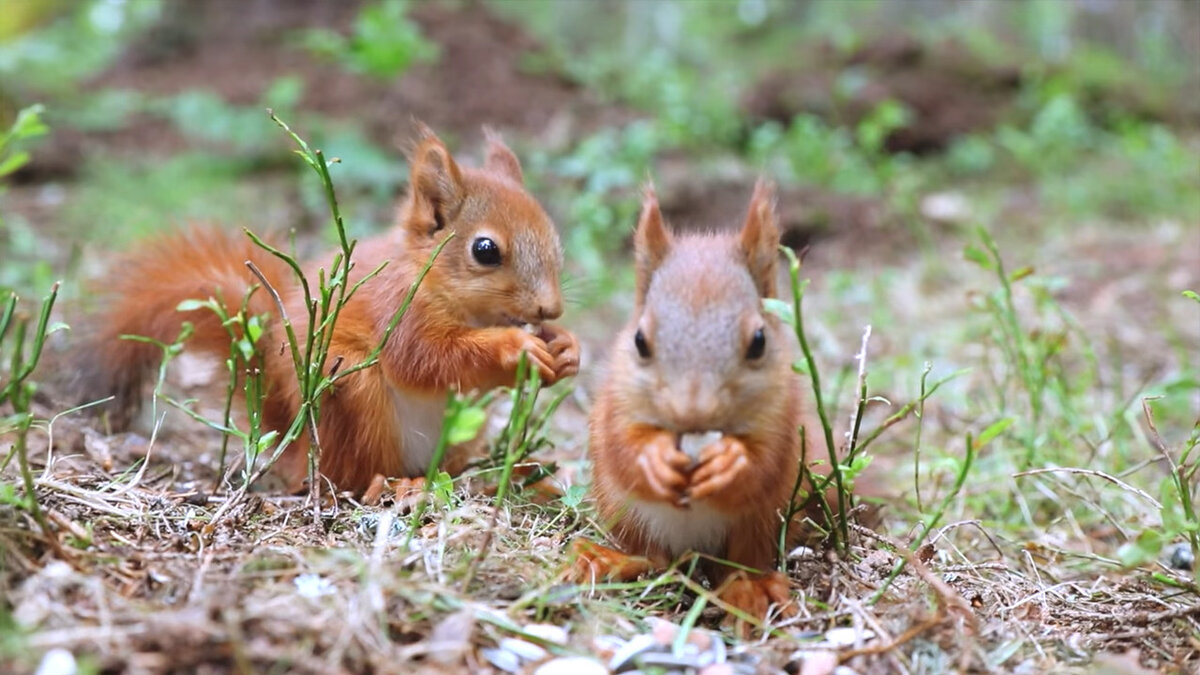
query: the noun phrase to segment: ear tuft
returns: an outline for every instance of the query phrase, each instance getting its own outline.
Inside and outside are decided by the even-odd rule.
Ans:
[[[775,295],[776,287],[776,271],[780,238],[780,232],[776,215],[776,195],[774,185],[768,180],[760,178],[757,182],[751,199],[745,223],[739,236],[739,247],[745,258],[747,266],[761,297],[771,297]]]
[[[485,136],[487,147],[486,161],[484,166],[485,170],[500,174],[521,185],[523,184],[523,172],[519,161],[516,156],[503,141],[499,133],[493,129],[485,126],[483,130]]]
[[[640,308],[644,303],[653,273],[668,255],[672,244],[672,236],[665,226],[653,184],[648,182],[645,188],[641,210],[634,239],[636,276],[636,304]]]
[[[436,224],[433,230],[439,229],[445,221],[451,219],[465,197],[461,171],[443,142],[426,126],[420,124],[418,141],[411,155],[410,191],[415,213],[419,214],[424,225]]]

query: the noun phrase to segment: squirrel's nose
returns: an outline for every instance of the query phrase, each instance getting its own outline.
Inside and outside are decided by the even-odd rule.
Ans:
[[[694,378],[680,383],[682,386],[667,392],[665,403],[672,416],[679,432],[694,432],[705,431],[713,428],[720,405],[720,394],[707,382],[700,378]]]
[[[562,302],[560,297],[556,293],[552,297],[540,299],[538,306],[538,317],[539,321],[552,320],[558,318],[562,313]]]

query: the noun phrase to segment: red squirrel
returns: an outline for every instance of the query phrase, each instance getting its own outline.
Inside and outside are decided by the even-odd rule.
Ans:
[[[778,318],[763,310],[762,299],[775,295],[779,231],[774,210],[774,190],[761,180],[755,190],[739,234],[672,234],[665,226],[653,188],[647,188],[635,234],[636,292],[634,316],[615,340],[609,367],[590,416],[589,455],[593,465],[591,494],[602,522],[620,551],[577,539],[571,575],[580,583],[606,578],[630,579],[692,551],[707,555],[701,565],[722,601],[755,617],[766,617],[771,603],[790,609],[788,579],[774,568],[779,531],[800,466],[801,381],[793,369],[794,337]],[[721,558],[755,571],[744,572],[710,559]]]
[[[411,157],[410,189],[399,210],[396,226],[387,233],[361,242],[354,252],[351,285],[386,261],[384,271],[364,284],[342,309],[333,333],[327,368],[340,360],[342,370],[364,361],[382,340],[386,327],[438,243],[453,232],[382,351],[379,364],[344,377],[322,403],[318,431],[322,449],[319,471],[339,489],[362,493],[376,475],[416,478],[426,474],[441,427],[448,390],[484,390],[513,383],[522,353],[549,384],[578,372],[579,344],[571,333],[549,322],[562,314],[560,283],[563,253],[555,227],[538,202],[525,190],[519,160],[497,135],[487,131],[487,156],[482,168],[460,167],[438,136],[423,127]],[[161,360],[161,351],[152,345],[120,339],[123,334],[140,335],[171,343],[186,320],[195,325],[186,349],[225,358],[231,341],[213,311],[176,311],[182,300],[215,297],[236,308],[256,280],[244,262],[253,261],[280,295],[298,336],[305,334],[307,320],[301,288],[290,267],[244,237],[209,228],[195,228],[150,241],[113,268],[104,284],[109,297],[81,365],[85,387],[92,396],[117,395],[117,421],[137,406],[145,376]],[[261,342],[266,388],[264,427],[284,433],[300,406],[296,375],[275,302],[261,287],[250,298],[249,314],[270,314]],[[307,476],[307,437],[287,448],[276,467],[291,489],[299,489]]]

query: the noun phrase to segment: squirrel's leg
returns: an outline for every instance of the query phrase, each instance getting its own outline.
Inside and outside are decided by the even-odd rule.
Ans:
[[[727,559],[758,571],[753,572],[717,565],[720,569],[710,570],[719,599],[756,619],[765,619],[771,606],[776,605],[783,616],[792,616],[797,608],[791,603],[789,581],[785,574],[773,569],[777,542],[772,512],[765,516],[757,514],[744,520],[731,529],[728,541]],[[740,618],[730,614],[726,621],[737,624],[739,633],[746,635],[748,628]]]
[[[660,556],[645,556],[633,555],[602,545],[581,537],[574,540],[571,545],[571,564],[566,573],[568,579],[575,583],[584,584],[593,584],[604,580],[630,581],[646,573],[666,566],[665,560]]]

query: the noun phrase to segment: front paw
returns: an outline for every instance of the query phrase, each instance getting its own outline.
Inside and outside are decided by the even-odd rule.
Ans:
[[[576,375],[579,369],[580,359],[580,349],[579,342],[573,334],[559,326],[547,323],[543,324],[537,336],[545,342],[548,350],[554,359],[553,367],[556,378],[548,383]]]
[[[790,589],[787,577],[778,570],[755,576],[748,576],[746,572],[740,571],[731,576],[716,592],[721,601],[759,621],[765,620],[772,605],[778,607],[780,616],[792,616],[798,611],[790,596]],[[737,624],[740,633],[745,635],[748,627],[742,619],[730,613],[726,619],[727,623]]]
[[[648,558],[630,555],[614,549],[580,538],[571,543],[572,562],[566,573],[568,580],[576,584],[593,583],[610,579],[622,581],[632,580],[652,569],[654,565]]]
[[[687,495],[692,499],[698,500],[707,498],[720,493],[742,482],[743,475],[751,465],[747,449],[744,443],[735,437],[726,435],[703,449],[700,453],[696,467],[691,472]]]
[[[645,443],[637,457],[636,463],[641,473],[642,492],[648,493],[651,498],[661,501],[665,501],[681,508],[686,507],[688,480],[686,472],[691,462],[690,458],[676,447],[673,436],[666,433],[658,433]]]
[[[555,368],[555,358],[546,342],[541,338],[520,328],[507,328],[504,333],[504,342],[500,356],[500,364],[508,375],[505,383],[508,387],[517,384],[516,379],[522,354],[527,357],[528,367],[536,369],[543,382],[552,382],[556,379]]]

